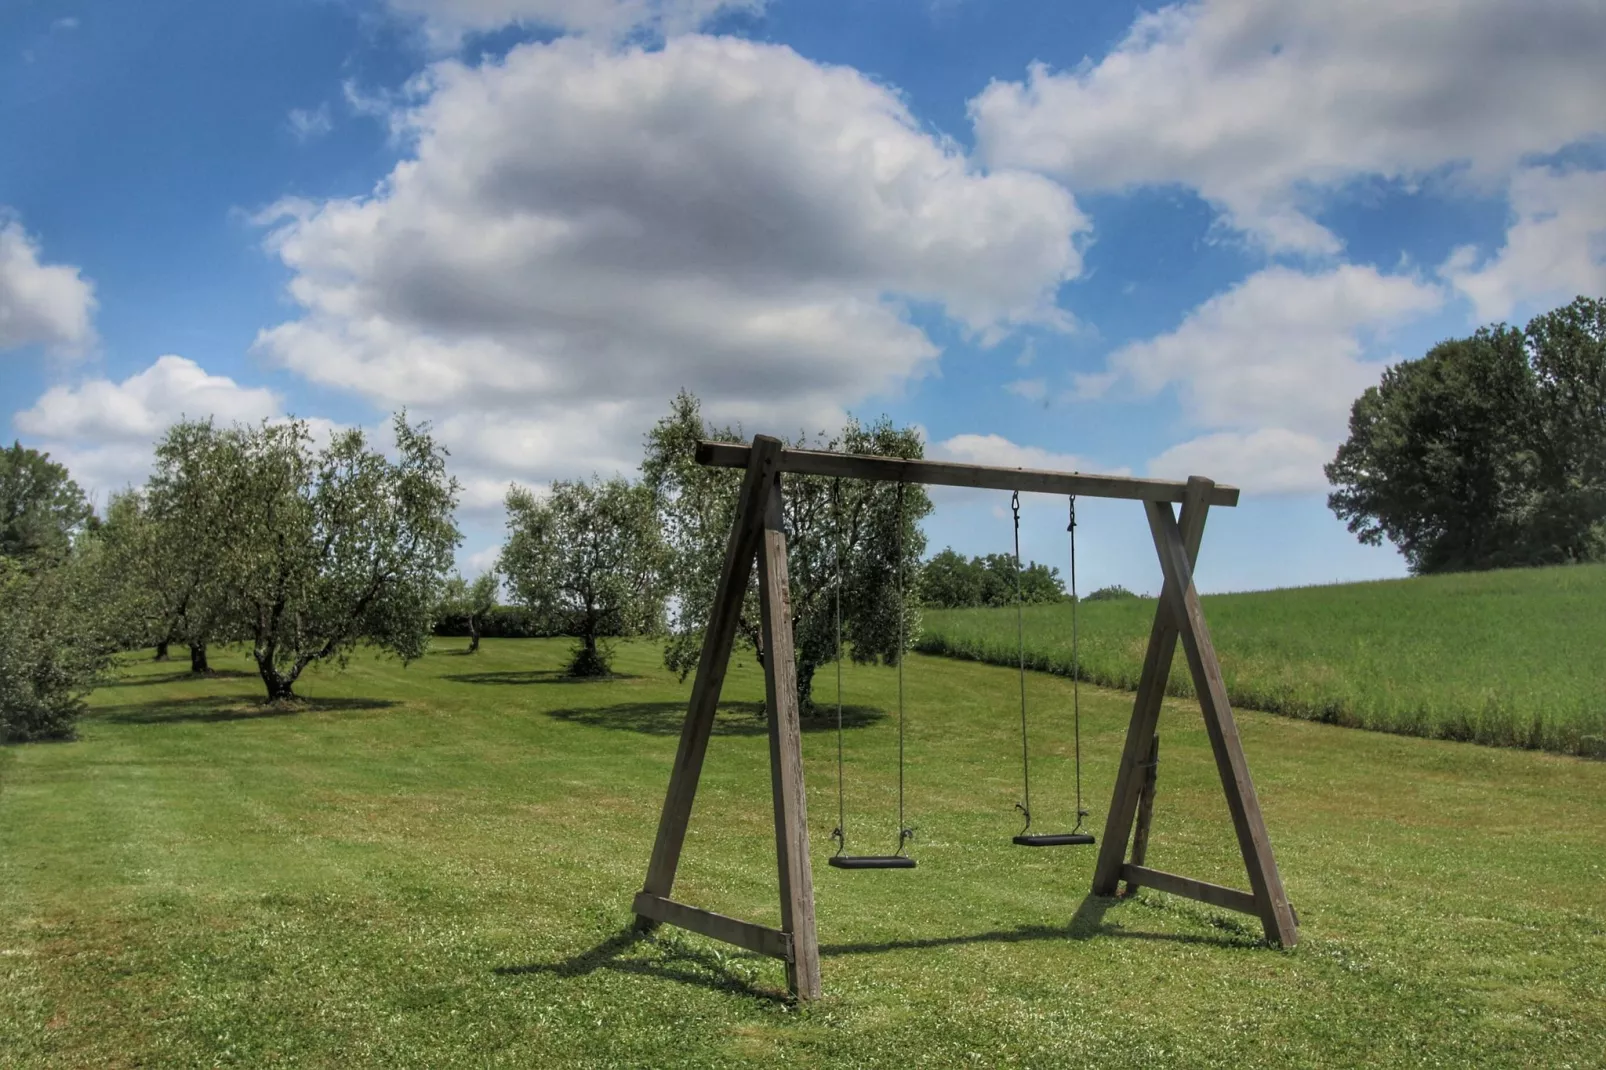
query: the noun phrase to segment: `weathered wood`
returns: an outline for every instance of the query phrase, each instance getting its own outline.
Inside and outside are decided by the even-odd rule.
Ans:
[[[1204,902],[1219,907],[1253,915],[1261,913],[1256,898],[1247,892],[1135,864],[1124,864],[1120,873],[1128,883],[1129,888],[1146,887]]]
[[[786,932],[687,905],[671,899],[642,892],[635,897],[633,908],[637,915],[677,926],[763,955],[790,961],[793,954],[793,938]]]
[[[1185,543],[1169,504],[1149,502],[1144,504],[1150,520],[1151,531],[1166,577],[1163,602],[1170,606],[1184,647],[1255,900],[1268,939],[1289,948],[1297,942],[1297,927],[1283,887],[1213,646],[1194,584]]]
[[[806,804],[786,539],[783,522],[781,477],[778,471],[772,478],[766,507],[759,560],[762,630],[782,930],[791,935],[792,953],[787,965],[788,987],[798,1000],[817,1000],[821,989]]]
[[[1166,502],[1183,502],[1187,485],[1181,482],[1120,476],[1074,473],[804,450],[783,449],[778,470],[789,473],[935,485]],[[696,457],[699,463],[713,467],[747,468],[751,447],[744,443],[699,442]],[[1235,506],[1239,498],[1238,487],[1210,484],[1209,505]]]
[[[1152,626],[1129,727],[1101,842],[1092,889],[1094,894],[1108,896],[1116,894],[1144,778],[1144,765],[1157,726],[1179,634],[1163,590]],[[1208,480],[1190,479],[1181,512],[1181,524],[1191,563],[1197,559],[1209,507]]]
[[[1136,827],[1133,836],[1130,863],[1141,868],[1145,864],[1153,813],[1153,807],[1157,781],[1159,738],[1157,734],[1152,738],[1145,768],[1137,811]],[[1139,887],[1129,879],[1123,893],[1129,895],[1135,894]]]
[[[739,495],[737,512],[729,540],[682,732],[643,889],[649,895],[668,897],[672,890],[680,856],[747,587],[763,529],[764,511],[775,476],[780,441],[769,436],[757,436]],[[649,930],[657,920],[638,915],[637,927]]]

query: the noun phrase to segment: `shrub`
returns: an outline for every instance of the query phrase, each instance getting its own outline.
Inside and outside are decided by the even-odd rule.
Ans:
[[[1119,584],[1099,588],[1087,595],[1083,596],[1083,600],[1092,602],[1101,601],[1110,601],[1124,599],[1134,599],[1141,596]]]

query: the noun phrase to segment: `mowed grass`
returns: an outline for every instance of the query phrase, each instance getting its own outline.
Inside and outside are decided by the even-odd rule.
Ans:
[[[1121,903],[1087,898],[1094,851],[1015,849],[1018,747],[1014,674],[978,663],[915,657],[908,666],[910,816],[918,827],[916,871],[851,874],[825,866],[836,801],[834,733],[811,729],[805,743],[825,1000],[801,1009],[780,998],[781,964],[669,929],[640,942],[622,934],[646,864],[688,688],[661,671],[655,648],[623,645],[620,680],[563,682],[564,643],[490,640],[474,658],[445,649],[407,667],[368,657],[303,682],[309,705],[294,714],[264,708],[238,654],[214,658],[228,674],[200,682],[143,660],[98,694],[79,743],[0,748],[0,1066],[643,1067],[797,1066],[1585,1067],[1606,1065],[1606,764],[1555,755],[1406,738],[1243,712],[1241,732],[1304,940],[1291,952],[1264,947],[1255,920],[1150,891]],[[774,924],[777,916],[766,740],[755,714],[762,679],[749,663],[731,674],[675,894],[695,904]],[[1243,887],[1221,791],[1196,707],[1171,701],[1162,716],[1162,757],[1151,863]],[[848,667],[850,832],[859,851],[892,847],[896,775],[893,671]],[[1033,675],[1034,797],[1042,829],[1063,825],[1072,808],[1067,679]],[[1096,824],[1105,810],[1131,696],[1083,687],[1085,781]]]
[[[1342,726],[1606,758],[1606,565],[1484,572],[1365,583],[1205,596],[1201,599],[1233,704]],[[1106,686],[1135,690],[1155,610],[1153,598],[1081,604],[1079,654],[1084,678]],[[1015,610],[1011,609],[927,610],[922,651],[1010,666],[1019,661]],[[1072,667],[1070,606],[1027,606],[1024,613],[1026,661],[1030,668],[1069,676]],[[1168,686],[1171,695],[1190,696],[1194,689],[1180,645]]]

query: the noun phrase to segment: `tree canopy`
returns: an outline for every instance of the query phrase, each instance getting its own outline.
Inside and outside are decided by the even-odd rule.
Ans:
[[[1013,605],[1017,598],[1017,568],[1015,558],[1009,554],[992,554],[967,558],[946,547],[923,564],[921,576],[921,592],[924,603],[932,607],[951,608]],[[1030,604],[1056,602],[1067,597],[1057,568],[1029,561],[1019,569],[1019,597],[1022,602]]]
[[[575,676],[600,676],[611,671],[604,637],[657,631],[662,613],[662,543],[649,489],[618,478],[607,480],[554,482],[544,498],[515,486],[506,497],[509,537],[498,564],[515,599],[555,625],[556,630],[579,638],[568,672]]]
[[[445,471],[445,451],[432,440],[425,425],[410,425],[402,413],[393,420],[397,460],[388,460],[355,429],[337,433],[327,447],[314,451],[307,424],[297,421],[226,431],[210,472],[218,487],[206,500],[227,504],[219,518],[226,551],[212,580],[232,616],[230,629],[248,640],[270,700],[291,698],[297,677],[314,661],[344,662],[360,641],[409,660],[424,654],[440,592],[461,536],[452,519],[459,487]]]
[[[919,523],[932,509],[928,495],[920,485],[789,475],[784,482],[784,524],[788,535],[791,600],[800,700],[805,711],[812,709],[812,681],[816,669],[837,657],[836,602],[840,591],[843,642],[854,660],[893,662],[900,656],[900,624],[909,643],[919,634],[918,566],[926,544]],[[744,441],[738,429],[706,424],[697,398],[683,391],[647,437],[643,473],[652,493],[667,547],[667,576],[675,614],[664,658],[668,667],[685,675],[696,665],[737,503],[741,472],[698,465],[694,457],[697,440]],[[899,427],[884,419],[867,424],[851,419],[839,432],[797,436],[788,446],[916,458],[924,454],[917,430]],[[751,581],[738,625],[738,639],[763,660],[757,585]]]
[[[1425,573],[1606,559],[1606,303],[1581,297],[1570,305],[1534,319],[1523,332],[1502,324],[1481,329],[1471,337],[1440,342],[1421,359],[1394,365],[1353,404],[1349,437],[1325,471],[1334,488],[1328,505],[1364,543],[1379,544],[1386,538],[1399,548],[1414,573]]]
[[[19,562],[62,558],[68,553],[73,534],[92,519],[93,512],[83,493],[63,465],[50,461],[49,455],[13,442],[12,447],[0,451],[0,556]]]

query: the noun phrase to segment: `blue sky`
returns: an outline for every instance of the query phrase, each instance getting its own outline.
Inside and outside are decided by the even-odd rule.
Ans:
[[[1213,515],[1199,573],[1205,589],[1240,589],[1403,574],[1393,550],[1358,546],[1326,509],[1321,466],[1341,439],[1349,403],[1388,364],[1492,320],[1518,321],[1579,294],[1606,295],[1606,18],[1597,0],[1370,0],[1337,6],[1240,0],[1160,6],[960,0],[305,0],[125,3],[24,0],[0,12],[0,387],[8,434],[51,451],[100,497],[144,476],[152,438],[179,415],[251,420],[284,415],[377,428],[401,405],[434,422],[464,483],[465,568],[487,561],[499,542],[503,488],[633,467],[643,431],[684,385],[719,419],[783,433],[881,413],[924,427],[934,457],[1179,477],[1195,471],[1245,488],[1242,506]],[[1141,512],[1127,502],[1082,505],[1081,580],[1153,590],[1159,581]],[[943,492],[929,538],[971,553],[1009,548],[1007,500]],[[1064,567],[1064,502],[1032,501],[1026,511],[1025,552]]]

